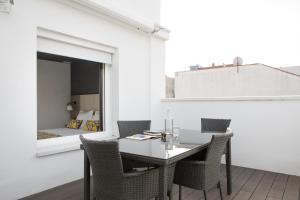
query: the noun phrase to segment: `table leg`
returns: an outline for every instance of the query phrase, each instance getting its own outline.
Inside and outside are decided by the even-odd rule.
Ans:
[[[84,150],[84,200],[90,200],[90,162],[88,158],[87,154]]]
[[[159,200],[167,200],[168,178],[168,166],[161,166],[159,169]]]
[[[232,192],[232,185],[231,168],[231,139],[229,139],[227,143],[226,158],[226,168],[227,184],[227,193],[229,196]]]

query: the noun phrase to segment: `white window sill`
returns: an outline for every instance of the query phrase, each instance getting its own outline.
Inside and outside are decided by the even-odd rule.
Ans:
[[[164,98],[160,100],[163,102],[174,102],[193,101],[299,101],[300,99],[300,95],[287,95],[285,96],[242,96],[224,97],[209,97],[191,98]]]
[[[63,137],[55,138],[40,140],[37,141],[37,149],[36,156],[39,157],[51,155],[61,153],[73,151],[78,150],[80,149],[80,145],[81,143],[79,139],[79,136],[66,136],[68,137]],[[84,136],[90,139],[105,140],[117,139],[119,137],[106,133],[108,132],[101,132],[97,133],[85,134]]]

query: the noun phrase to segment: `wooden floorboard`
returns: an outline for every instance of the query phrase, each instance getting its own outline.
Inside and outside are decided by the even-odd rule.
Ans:
[[[233,184],[233,188],[232,193],[231,195],[226,195],[226,191],[223,190],[223,195],[225,200],[231,200],[235,198],[241,189],[247,182],[250,178],[255,172],[255,170],[251,169],[245,169],[245,170],[238,178]]]
[[[271,189],[273,182],[276,176],[276,174],[271,172],[266,172],[264,175],[263,179],[260,182],[256,188],[256,189],[252,195],[250,199],[251,200],[265,200],[268,194],[270,189]]]
[[[289,176],[288,179],[286,187],[284,192],[283,199],[284,200],[298,200],[300,199],[299,195],[300,191],[299,186],[300,188],[300,177],[293,176]]]
[[[255,170],[255,171],[252,175],[243,186],[242,186],[240,190],[234,198],[234,200],[246,200],[250,199],[251,196],[264,175],[264,173],[263,171]]]
[[[232,171],[233,172],[232,175],[233,191],[235,190],[235,186],[239,183],[237,183],[240,177],[246,172],[246,168],[238,167],[234,167]],[[211,200],[216,200],[220,199],[220,196],[218,188],[213,188],[208,194],[208,199]],[[227,191],[226,176],[222,179],[221,184],[223,192],[225,199],[227,196]]]
[[[193,190],[186,198],[186,200],[197,200],[204,199],[203,191],[195,190]],[[211,189],[213,190],[208,191],[207,196],[208,199],[211,200],[218,199],[220,198],[218,189],[216,188]],[[232,169],[232,181],[235,182],[235,179],[242,173],[243,169],[244,168],[238,167],[233,166]],[[224,185],[226,181],[226,172],[225,168],[222,168],[221,171],[221,177],[222,185]],[[225,187],[221,188],[224,190],[227,190],[227,188]]]
[[[267,196],[267,200],[280,200],[284,197],[283,196],[286,186],[288,178],[288,175],[282,174],[277,174],[277,175],[272,186],[270,191],[268,195]]]
[[[223,192],[224,200],[300,200],[299,192],[300,184],[300,177],[264,171],[232,166],[232,173],[233,189],[231,195],[227,195],[226,180],[226,171],[224,166],[221,167],[221,183]],[[64,185],[24,198],[22,200],[83,200],[83,180],[80,180]],[[190,188],[183,187],[183,200],[202,200],[204,199],[202,191],[194,190]],[[220,198],[219,192],[216,187],[208,192],[208,200],[219,200]],[[178,186],[174,184],[173,195],[173,200],[178,200]]]

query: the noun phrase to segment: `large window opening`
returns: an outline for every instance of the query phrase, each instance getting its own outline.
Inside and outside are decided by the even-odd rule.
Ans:
[[[40,52],[37,52],[37,138],[38,140],[92,133],[104,131],[104,64],[97,62]]]

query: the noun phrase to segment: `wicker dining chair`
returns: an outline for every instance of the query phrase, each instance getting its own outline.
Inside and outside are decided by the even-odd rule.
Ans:
[[[119,129],[120,139],[125,138],[128,136],[130,136],[136,134],[144,134],[142,133],[146,130],[150,130],[151,122],[151,120],[137,120],[135,121],[117,121],[118,127]],[[123,160],[123,165],[125,169],[140,168],[148,168],[151,166],[147,163],[141,162],[133,160],[131,160],[125,159],[127,160]]]
[[[231,120],[232,119],[219,119],[205,118],[201,118],[201,131],[204,132],[226,132],[227,128],[230,126]]]
[[[93,194],[96,200],[147,200],[158,197],[159,171],[156,167],[146,171],[126,173],[123,170],[122,162],[121,157],[119,150],[119,146],[118,141],[95,141],[86,139],[82,136],[79,137],[81,141],[90,161],[93,174]]]
[[[145,120],[125,121],[119,121],[121,120],[117,121],[118,127],[119,129],[120,139],[135,134],[142,134],[146,130],[150,130],[151,124],[151,120]],[[124,159],[123,161],[123,165],[127,170],[129,169],[144,168],[148,168],[148,169],[155,166],[146,163],[133,160]],[[175,169],[175,164],[171,164],[173,165],[169,166],[168,173],[168,195],[170,200],[172,200],[173,182],[174,173]]]
[[[223,119],[205,118],[201,118],[201,132],[215,132],[226,133],[227,129],[230,125],[231,121],[231,119]],[[197,154],[199,155],[196,156],[203,158],[207,154],[205,153],[207,152],[203,151]],[[225,148],[223,155],[224,154],[225,154],[227,149]]]
[[[120,138],[124,138],[128,136],[130,136],[136,134],[144,134],[142,133],[146,130],[150,130],[151,122],[151,120],[138,120],[134,121],[117,121],[119,130]]]
[[[146,130],[150,130],[151,122],[151,120],[137,120],[135,121],[117,121],[120,137],[119,136],[120,139],[125,138],[128,136],[130,136],[136,134],[144,134],[142,133]],[[149,168],[150,166],[149,164],[142,162],[131,160],[125,159],[127,160],[123,160],[123,164],[124,168],[128,169],[135,168],[142,168],[146,167]]]
[[[231,134],[217,135],[212,136],[211,142],[208,148],[206,158],[205,160],[184,160],[177,163],[175,171],[174,183],[179,185],[179,200],[181,200],[181,186],[189,187],[194,189],[203,190],[205,200],[207,200],[206,192],[212,188],[217,186],[219,189],[221,200],[223,200],[222,189],[221,190],[220,178],[221,158],[225,148],[227,141],[233,136],[232,132]]]

